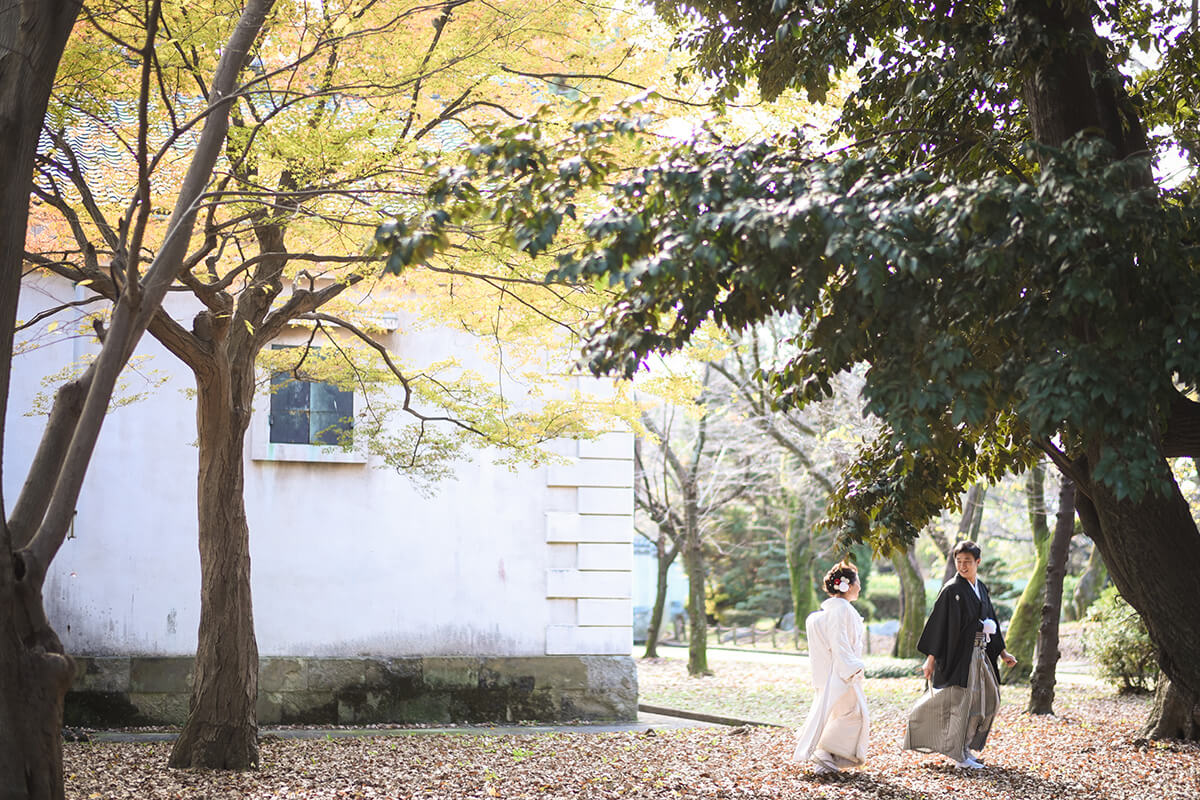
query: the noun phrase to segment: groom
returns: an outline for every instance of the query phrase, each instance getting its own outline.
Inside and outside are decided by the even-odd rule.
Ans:
[[[1018,660],[1007,652],[986,585],[977,576],[982,550],[972,541],[956,543],[952,553],[958,575],[943,586],[917,645],[917,650],[928,655],[921,669],[931,688],[916,705],[910,715],[903,747],[924,752],[938,752],[948,756],[962,769],[983,769],[975,753],[984,746],[999,703],[997,658],[1010,667]]]

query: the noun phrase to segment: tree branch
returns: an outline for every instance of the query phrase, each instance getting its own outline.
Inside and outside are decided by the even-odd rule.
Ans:
[[[262,344],[274,340],[289,322],[317,310],[346,289],[362,280],[362,275],[352,275],[323,289],[315,291],[294,288],[292,295],[283,306],[267,315],[254,334]]]
[[[52,308],[44,310],[34,315],[31,319],[16,327],[13,332],[18,332],[33,327],[43,320],[54,316],[57,314],[70,308],[86,306],[98,302],[108,300],[105,297],[98,295],[86,299],[73,301],[61,304]]]
[[[162,301],[178,273],[194,227],[197,201],[211,176],[228,130],[228,115],[238,74],[274,0],[248,0],[239,20],[223,50],[215,75],[204,127],[183,181],[161,246],[143,278],[140,302],[133,304],[127,291],[114,306],[111,327],[95,363],[95,373],[58,476],[37,476],[43,480],[55,480],[55,488],[40,526],[28,545],[19,552],[19,559],[39,592],[47,569],[65,538],[89,462],[117,380],[147,325],[160,309]]]
[[[387,347],[378,342],[367,333],[352,323],[332,315],[321,313],[300,314],[297,318],[330,323],[336,325],[352,334],[380,354],[381,358],[388,369],[399,381],[404,392],[404,400],[401,407],[403,411],[423,422],[443,422],[480,436],[488,440],[492,439],[486,433],[456,418],[445,416],[430,416],[417,411],[411,404],[413,392],[411,384],[412,379],[405,375],[393,361]]]

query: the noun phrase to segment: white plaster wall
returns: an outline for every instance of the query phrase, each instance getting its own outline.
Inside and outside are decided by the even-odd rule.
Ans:
[[[578,513],[581,489],[548,484],[546,467],[513,471],[492,465],[485,453],[457,468],[457,480],[444,482],[434,498],[422,497],[403,476],[369,463],[301,463],[252,460],[248,446],[245,495],[251,535],[255,625],[262,655],[542,655],[547,653],[547,631],[559,620],[546,591],[554,550],[547,546],[547,512]],[[69,652],[84,654],[188,655],[194,652],[199,614],[199,577],[195,500],[196,464],[194,405],[185,393],[193,385],[190,371],[147,336],[138,352],[154,354],[153,368],[172,374],[170,382],[139,403],[113,411],[107,419],[80,498],[74,538],[67,540],[55,561],[46,588],[47,609]],[[85,340],[34,332],[33,337],[54,343],[16,357],[3,468],[5,497],[11,509],[40,437],[45,417],[25,417],[42,377],[63,368],[81,348],[95,348]],[[57,299],[72,300],[74,290],[65,282],[45,277],[26,280],[18,318],[27,319]],[[622,567],[609,581],[631,578],[619,553],[596,553],[606,565]],[[425,333],[416,342],[422,348],[453,346],[446,337]],[[168,309],[176,319],[189,320],[194,310],[174,298]],[[584,502],[591,508],[605,498],[589,496]],[[582,641],[571,649],[592,652]],[[628,583],[617,595],[629,597]]]

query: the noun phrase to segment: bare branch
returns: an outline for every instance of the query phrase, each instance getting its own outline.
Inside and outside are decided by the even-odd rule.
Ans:
[[[392,359],[387,347],[378,342],[363,330],[352,323],[332,315],[320,313],[301,314],[298,318],[331,323],[347,331],[379,353],[383,362],[400,383],[404,393],[404,400],[401,408],[407,413],[423,422],[440,422],[449,424],[487,439],[491,438],[484,432],[475,427],[453,417],[427,415],[416,410],[412,405],[413,394],[411,378],[403,373]]]
[[[55,482],[53,494],[36,534],[18,556],[39,591],[47,568],[63,542],[116,381],[147,325],[157,312],[181,265],[196,219],[196,200],[209,180],[228,129],[228,111],[237,74],[272,5],[272,0],[248,0],[232,35],[223,50],[209,101],[211,109],[180,190],[162,245],[143,279],[141,303],[131,303],[129,292],[123,293],[114,308],[111,327],[95,363],[95,373],[59,474],[40,476],[36,478]]]
[[[134,205],[138,210],[137,218],[131,225],[131,241],[126,258],[126,284],[136,300],[140,290],[138,284],[141,245],[151,213],[151,192],[148,156],[148,138],[150,130],[149,113],[152,74],[155,63],[154,53],[161,13],[161,0],[152,0],[147,14],[145,43],[141,51],[142,65],[138,103],[138,131],[135,158],[138,172],[137,181],[138,190]]]
[[[107,298],[98,295],[93,297],[64,303],[49,309],[46,309],[34,315],[31,319],[16,327],[13,332],[18,332],[33,327],[42,321],[70,308],[80,307],[107,300]]]
[[[570,80],[598,80],[625,86],[642,91],[651,91],[649,86],[613,77],[612,74],[587,73],[543,72],[531,72],[515,69],[505,65],[500,65],[501,71],[511,74],[538,79],[565,89],[574,88],[563,81]],[[708,102],[698,102],[659,93],[660,97],[669,102],[686,106],[707,108],[712,104]],[[754,107],[754,105],[742,104],[730,104],[730,107],[739,108]]]

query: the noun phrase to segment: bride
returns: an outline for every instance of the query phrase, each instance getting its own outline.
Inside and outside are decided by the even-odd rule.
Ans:
[[[812,761],[818,774],[833,773],[865,762],[869,736],[869,717],[863,688],[864,664],[861,659],[865,634],[863,619],[851,604],[861,592],[857,569],[843,560],[831,569],[824,578],[824,588],[829,597],[806,621],[807,638],[815,692],[809,717],[799,735],[793,761]]]

